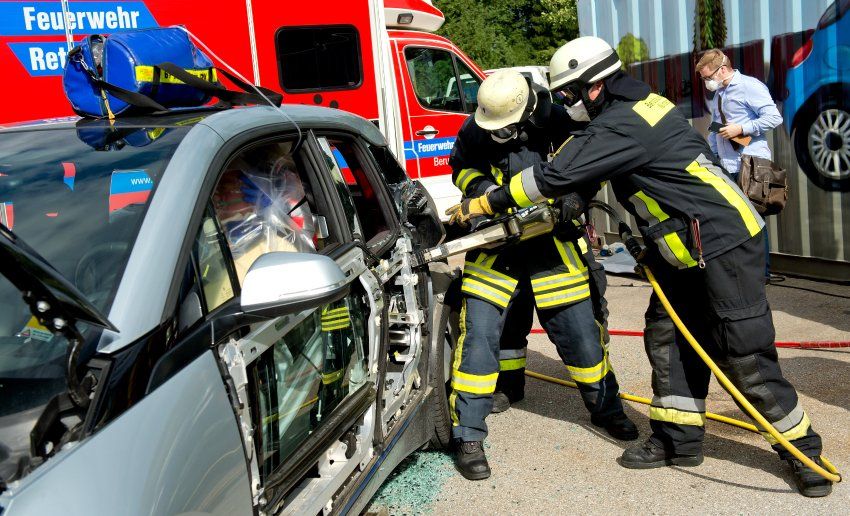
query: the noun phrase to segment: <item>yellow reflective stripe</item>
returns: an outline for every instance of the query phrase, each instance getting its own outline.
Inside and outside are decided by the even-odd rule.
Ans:
[[[137,82],[154,82],[154,67],[147,65],[140,65],[135,67],[135,78]],[[186,72],[197,77],[210,82],[218,82],[216,68],[205,68],[203,69],[185,69]],[[163,70],[160,70],[160,75],[159,82],[163,84],[185,84],[181,80],[169,74]]]
[[[651,225],[668,219],[669,217],[660,207],[656,200],[650,197],[642,191],[638,191],[633,196],[642,200],[646,206],[649,213],[657,220],[653,221],[647,221]]]
[[[471,181],[476,178],[481,177],[486,177],[483,173],[477,169],[473,168],[468,168],[466,169],[462,169],[457,176],[455,184],[461,191],[465,193],[468,186]]]
[[[575,249],[574,245],[570,242],[564,243],[557,238],[553,238],[555,244],[563,263],[567,266],[570,273],[574,274],[586,271],[587,267],[583,263]]]
[[[333,331],[341,329],[350,328],[350,323],[348,319],[335,323],[327,323],[323,322],[321,327],[322,331]]]
[[[509,371],[514,370],[521,369],[526,367],[526,357],[521,357],[523,358],[519,358],[500,360],[500,371]]]
[[[521,208],[527,207],[533,205],[534,203],[525,192],[522,181],[522,174],[516,174],[510,179],[509,186],[509,192],[515,203]]]
[[[339,307],[341,308],[329,309],[331,310],[325,309],[323,310],[322,314],[323,316],[338,315],[345,315],[347,316],[349,312],[347,307]]]
[[[670,408],[665,408],[650,406],[650,419],[665,422],[683,425],[700,426],[704,426],[706,418],[705,413],[684,411]]]
[[[344,373],[343,369],[335,371],[326,374],[322,374],[322,384],[327,385],[333,383],[341,379]]]
[[[589,250],[589,248],[585,238],[583,237],[577,240],[579,247],[579,249],[582,255],[587,254]]]
[[[476,394],[489,394],[495,391],[498,376],[498,372],[484,375],[479,375],[461,372],[455,369],[452,373],[452,378],[451,385],[454,390]]]
[[[606,355],[603,360],[596,365],[591,367],[585,368],[576,367],[568,365],[566,366],[573,380],[580,383],[595,383],[601,380],[609,371],[609,363]]]
[[[673,255],[677,260],[687,267],[692,267],[698,264],[697,263],[686,248],[677,232],[673,232],[664,235],[663,238]]]
[[[504,274],[490,268],[485,267],[466,261],[464,269],[464,274],[471,274],[503,286],[512,292],[518,283],[518,281]]]
[[[537,304],[537,308],[551,308],[554,306],[564,305],[577,302],[590,297],[590,288],[584,285],[582,285],[577,293],[571,295],[563,294],[563,291],[558,291],[551,294],[546,294],[546,299],[543,299],[544,296],[534,296],[534,300]],[[575,289],[570,289],[571,291]]]
[[[538,291],[549,290],[553,288],[566,286],[588,280],[589,278],[589,273],[585,271],[584,272],[572,273],[565,273],[533,279],[531,282],[533,290]]]
[[[504,177],[502,170],[495,166],[491,165],[491,173],[497,185],[501,186],[503,185]]]
[[[464,343],[466,336],[466,300],[463,298],[461,310],[459,317],[459,325],[460,333],[457,344],[454,351],[454,355],[452,363],[452,369],[457,371],[460,367]]]
[[[492,394],[496,388],[496,376],[499,374],[494,372],[492,381],[476,380],[471,380],[460,378],[454,376],[459,372],[455,370],[451,383],[452,388],[457,391],[470,393],[473,394]]]
[[[808,416],[805,412],[801,421],[791,429],[781,433],[781,435],[790,441],[804,437],[806,435],[811,424]],[[759,433],[772,445],[778,444],[778,441],[771,435],[767,432],[763,431]]]
[[[745,225],[751,236],[755,236],[761,230],[761,226],[749,207],[746,200],[721,178],[709,171],[706,167],[700,166],[697,161],[693,161],[685,170],[689,173],[715,188],[739,213]]]
[[[481,297],[503,308],[507,307],[510,300],[510,296],[504,294],[504,293],[471,278],[468,277],[463,279],[461,291],[463,292]]]
[[[449,397],[450,414],[451,416],[453,426],[459,426],[459,422],[458,417],[456,410],[456,402],[457,394],[453,390]]]
[[[350,314],[346,313],[344,314],[330,315],[322,316],[321,320],[323,323],[328,322],[338,322],[348,320]]]

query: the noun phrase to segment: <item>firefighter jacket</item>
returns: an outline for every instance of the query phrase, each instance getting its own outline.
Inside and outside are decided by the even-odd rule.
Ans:
[[[513,177],[508,185],[490,195],[491,206],[498,211],[509,206],[525,207],[544,199],[580,189],[586,185],[610,180],[617,199],[637,220],[639,229],[654,257],[680,269],[689,268],[738,246],[759,233],[764,226],[764,221],[722,168],[706,142],[689,124],[674,104],[664,97],[651,93],[642,100],[632,101],[612,98],[588,126],[567,140],[551,162],[536,163]]]
[[[469,252],[464,268],[462,290],[464,294],[478,298],[502,308],[507,308],[517,288],[530,282],[536,305],[540,308],[553,308],[567,305],[589,298],[588,269],[581,256],[587,249],[584,239],[563,239],[551,234],[499,249]],[[468,198],[477,196],[508,183],[524,169],[547,158],[576,126],[560,106],[553,106],[546,124],[540,128],[526,123],[527,129],[517,138],[505,143],[497,143],[470,118],[463,124],[450,157],[454,183]]]

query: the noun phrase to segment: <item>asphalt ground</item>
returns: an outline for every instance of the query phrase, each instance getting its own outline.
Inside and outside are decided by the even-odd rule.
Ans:
[[[722,513],[847,514],[850,510],[850,481],[836,485],[830,497],[808,500],[797,493],[787,467],[759,435],[709,420],[701,467],[627,470],[616,462],[628,443],[616,441],[592,425],[576,390],[527,377],[526,398],[506,412],[488,417],[490,434],[485,444],[493,475],[487,480],[470,483],[453,470],[450,455],[433,451],[417,453],[400,466],[373,501],[371,510],[385,509],[388,514],[625,514]],[[850,479],[850,349],[807,350],[779,349],[783,372],[796,388],[816,430],[823,436],[825,455]],[[850,341],[850,287],[788,278],[785,282],[767,287],[779,341]],[[643,314],[652,288],[641,279],[609,275],[610,329],[640,330],[643,326]],[[640,337],[613,336],[610,346],[611,358],[623,392],[651,398],[649,366]],[[545,334],[538,334],[529,337],[528,369],[568,380],[568,374]],[[707,409],[718,414],[748,420],[713,379]],[[627,414],[638,424],[642,440],[649,435],[648,407],[625,401]]]

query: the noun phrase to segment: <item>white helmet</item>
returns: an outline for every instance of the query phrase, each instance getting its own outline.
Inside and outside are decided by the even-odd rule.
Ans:
[[[499,70],[490,75],[482,83],[477,94],[478,107],[474,115],[476,124],[483,129],[489,131],[495,131],[526,120],[533,111],[536,103],[536,96],[532,92],[528,82],[520,73],[512,70]]]
[[[621,62],[615,50],[601,38],[590,36],[577,38],[565,44],[556,51],[551,60],[549,69],[550,77],[550,90],[555,92],[574,82],[583,85],[589,85],[611,75],[621,68]]]

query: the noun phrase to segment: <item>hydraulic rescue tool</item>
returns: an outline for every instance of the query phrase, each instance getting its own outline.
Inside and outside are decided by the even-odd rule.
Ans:
[[[476,249],[497,247],[520,241],[524,241],[553,231],[559,218],[559,209],[547,203],[540,203],[520,210],[485,221],[478,225],[474,231],[464,236],[418,253],[416,257],[416,267],[423,266],[431,262],[443,260],[449,257]]]

